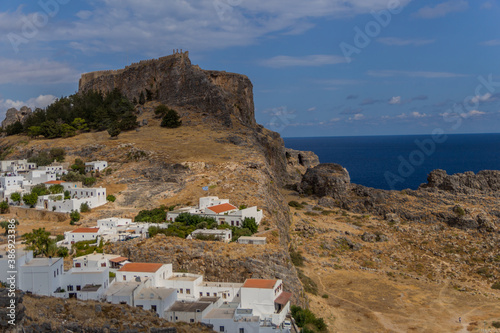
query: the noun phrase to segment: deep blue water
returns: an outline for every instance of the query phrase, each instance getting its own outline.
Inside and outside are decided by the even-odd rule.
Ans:
[[[481,170],[500,170],[500,134],[461,134],[436,137],[428,135],[386,136],[342,137],[284,138],[286,147],[299,150],[312,151],[318,155],[321,163],[338,163],[347,169],[353,183],[381,189],[417,189],[420,184],[426,183],[429,172],[435,169],[444,169],[450,174],[472,171],[476,173]],[[416,142],[425,142],[424,148]]]

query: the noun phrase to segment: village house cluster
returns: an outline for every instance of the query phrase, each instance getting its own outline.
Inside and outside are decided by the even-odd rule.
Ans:
[[[200,197],[198,207],[187,207],[168,212],[167,215],[167,221],[173,222],[181,213],[186,213],[214,218],[219,225],[226,224],[233,226],[241,227],[245,218],[254,218],[258,226],[263,218],[263,212],[255,206],[247,208],[246,207],[241,209],[229,203],[229,199],[220,199],[216,196]]]
[[[63,186],[65,192],[69,191],[69,198],[65,198],[64,193],[40,196],[36,203],[35,208],[41,210],[45,210],[57,212],[68,213],[72,211],[80,211],[81,204],[87,204],[89,208],[94,208],[106,204],[106,188],[84,188],[80,182],[64,182],[58,179],[67,173],[68,165],[64,163],[52,163],[51,165],[39,167],[34,163],[30,163],[26,160],[10,160],[8,161],[0,161],[0,199],[8,201],[11,204],[16,204],[11,198],[12,193],[18,193],[22,196],[30,193],[33,187],[40,184],[44,184],[48,187],[55,185],[59,185]],[[95,161],[85,163],[85,170],[88,172],[104,170],[108,164],[104,161]],[[29,205],[23,205],[22,199],[19,204],[23,207],[29,208]]]
[[[111,217],[104,219],[97,220],[97,225],[94,227],[82,227],[64,233],[65,238],[57,243],[57,246],[63,246],[71,249],[72,245],[78,242],[95,240],[95,243],[99,243],[102,239],[103,242],[112,242],[123,241],[135,238],[145,238],[149,237],[148,230],[152,225],[159,228],[167,228],[169,224],[163,223],[138,223],[132,222],[132,219]]]
[[[19,251],[16,260],[16,266],[19,272],[18,289],[39,295],[86,300],[95,300],[138,307],[155,312],[160,317],[172,322],[203,323],[212,325],[215,332],[252,332],[267,333],[290,332],[286,318],[290,309],[291,293],[285,291],[282,280],[248,279],[243,283],[223,282],[207,282],[202,275],[173,271],[172,264],[152,263],[131,263],[127,258],[116,255],[96,253],[74,258],[72,267],[69,271],[64,271],[63,258],[33,258],[33,251]],[[0,260],[0,280],[5,280],[7,272],[7,257],[4,252]]]

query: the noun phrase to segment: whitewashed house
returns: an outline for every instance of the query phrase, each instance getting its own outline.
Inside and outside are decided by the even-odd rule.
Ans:
[[[108,163],[105,161],[93,161],[91,162],[86,162],[85,165],[85,172],[94,172],[98,171],[100,172],[106,168],[108,167]]]
[[[266,244],[266,237],[260,237],[246,236],[242,236],[238,238],[238,243],[241,244],[264,245]]]
[[[103,231],[99,228],[87,228],[81,227],[83,228],[78,228],[74,230],[70,231],[64,233],[65,239],[57,243],[58,246],[64,246],[71,250],[71,246],[76,243],[82,241],[95,241],[97,244],[100,240],[100,237]]]
[[[214,218],[219,225],[224,224],[240,227],[242,226],[243,222],[246,218],[254,218],[257,224],[260,224],[263,217],[263,212],[256,207],[257,206],[241,209],[231,204],[230,204],[228,199],[220,199],[217,197],[200,197],[198,207],[188,207],[168,212],[167,213],[167,221],[173,222],[180,214],[185,213],[196,215],[200,215]]]
[[[36,185],[52,181],[56,181],[58,176],[54,173],[49,172],[45,170],[40,170],[36,169],[38,170],[30,170],[28,174],[26,175],[26,179],[30,185]]]
[[[53,195],[47,195],[39,197],[36,205],[36,209],[46,210],[58,212],[69,213],[74,210],[79,212],[82,204],[87,204],[92,209],[103,205],[107,203],[106,196],[106,188],[101,187],[97,188],[75,188],[67,186],[71,199],[64,199],[63,194]],[[61,184],[65,187],[65,182]]]
[[[4,161],[0,161],[0,172],[10,172],[15,173],[28,171],[34,169],[37,167],[36,163],[31,163],[26,160],[6,160]]]

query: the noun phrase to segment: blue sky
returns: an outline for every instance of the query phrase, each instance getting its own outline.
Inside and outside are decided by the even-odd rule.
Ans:
[[[171,54],[173,49],[189,50],[192,62],[205,69],[225,70],[247,75],[253,81],[257,121],[286,137],[317,136],[428,134],[439,128],[448,133],[483,133],[500,132],[500,74],[498,62],[500,54],[500,0],[451,0],[447,1],[385,0],[288,0],[212,0],[202,1],[172,0],[168,1],[152,0],[41,0],[37,1],[3,1],[0,5],[0,118],[10,108],[24,105],[44,107],[56,98],[74,93],[78,88],[78,80],[81,73],[97,70],[122,68],[132,62]]]

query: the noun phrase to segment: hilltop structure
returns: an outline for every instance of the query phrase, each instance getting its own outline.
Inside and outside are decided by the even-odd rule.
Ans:
[[[98,91],[109,93],[116,88],[131,100],[139,100],[141,95],[148,96],[152,99],[163,103],[171,107],[181,107],[216,117],[227,127],[231,127],[233,123],[233,117],[240,121],[243,125],[255,127],[256,123],[254,115],[253,88],[251,81],[244,75],[219,71],[212,71],[202,70],[198,65],[192,65],[189,56],[189,52],[174,52],[174,54],[156,59],[146,60],[131,64],[123,69],[92,72],[82,75],[79,84],[79,92]]]

